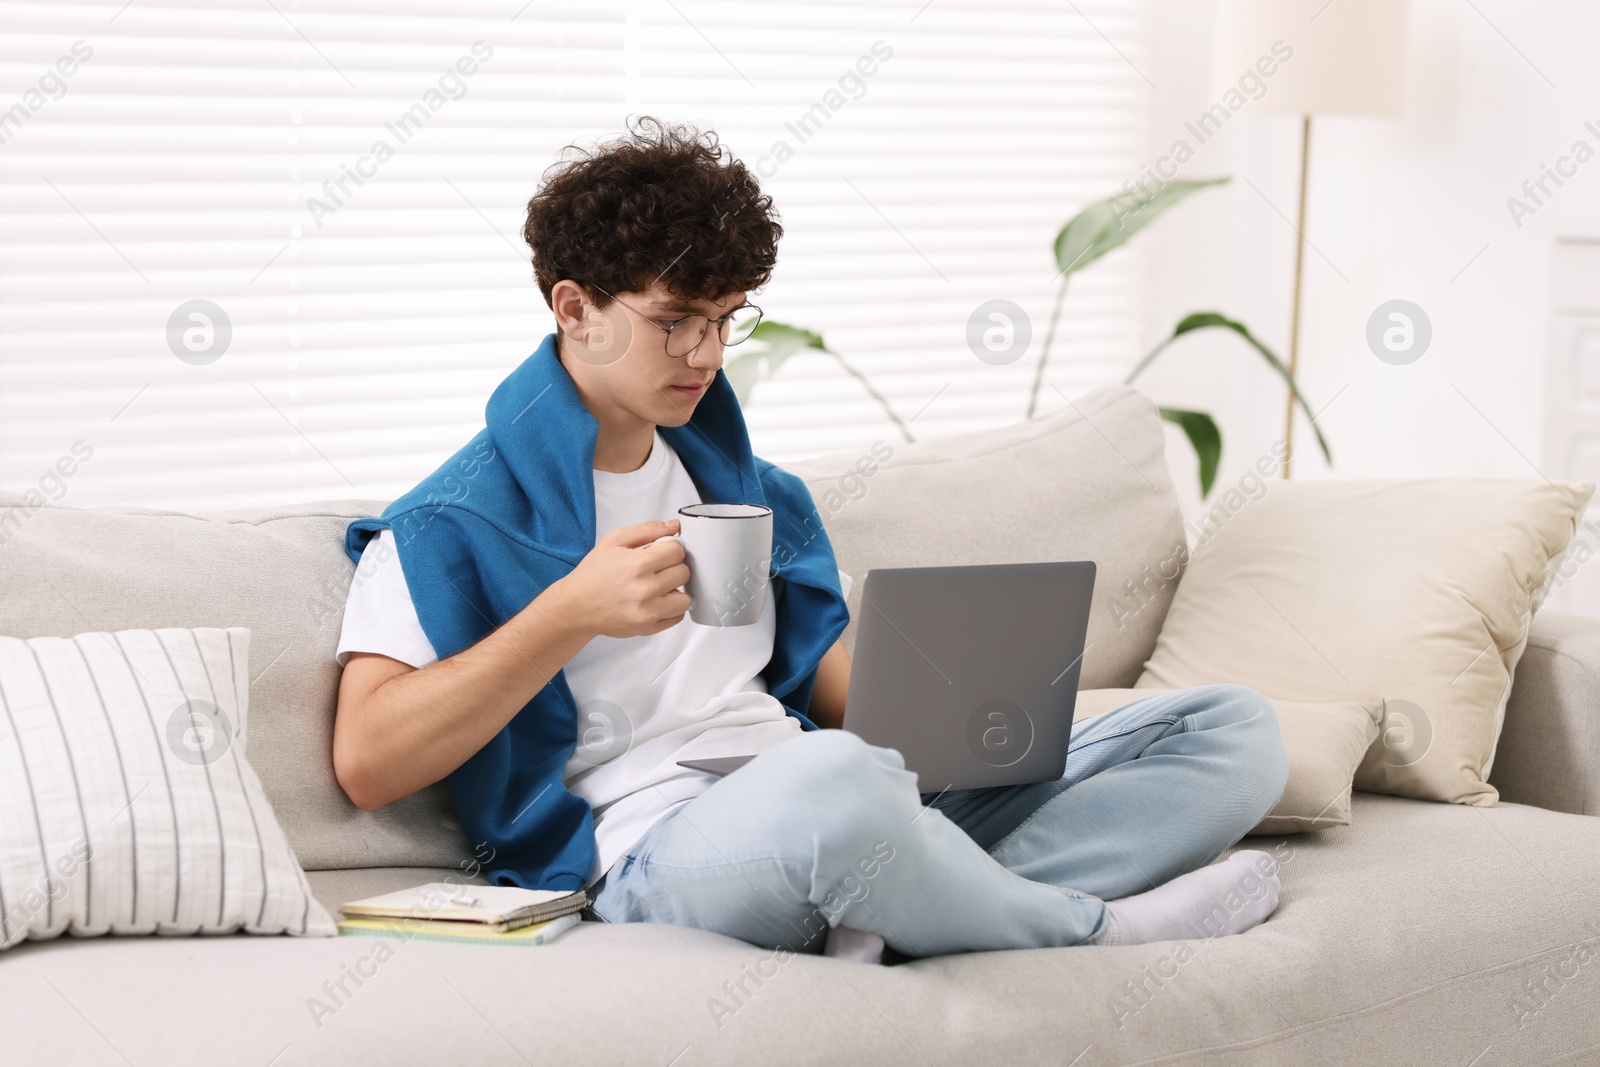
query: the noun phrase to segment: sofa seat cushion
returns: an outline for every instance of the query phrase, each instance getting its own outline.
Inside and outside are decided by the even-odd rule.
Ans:
[[[1352,826],[1247,843],[1279,855],[1284,892],[1275,917],[1247,935],[1186,944],[1186,959],[1167,944],[981,953],[873,967],[813,956],[787,958],[719,935],[670,926],[584,923],[548,947],[513,949],[412,942],[375,962],[376,942],[363,938],[68,939],[18,946],[0,969],[0,1002],[6,1006],[8,1058],[21,1062],[119,1062],[185,1064],[278,1062],[664,1064],[835,1063],[1046,1063],[1113,1064],[1426,1064],[1595,1062],[1600,1047],[1593,1023],[1600,997],[1592,878],[1600,863],[1600,819],[1510,804],[1484,809],[1356,793]],[[311,872],[313,886],[326,905],[452,875],[446,867]]]

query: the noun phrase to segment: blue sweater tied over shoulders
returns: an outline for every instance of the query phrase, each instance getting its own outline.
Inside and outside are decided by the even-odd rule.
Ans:
[[[393,529],[403,572],[421,624],[440,660],[478,643],[576,566],[596,543],[593,465],[598,426],[557,355],[556,334],[552,334],[496,388],[486,407],[486,427],[438,469],[376,516],[350,523],[344,548],[354,562],[378,530]],[[807,731],[818,728],[806,715],[821,657],[841,635],[849,619],[833,552],[808,489],[799,478],[753,455],[739,401],[721,369],[685,425],[658,429],[680,458],[705,502],[763,503],[775,512],[771,594],[777,611],[774,650],[762,676],[769,691]],[[596,859],[592,813],[588,803],[563,787],[563,771],[578,742],[578,709],[563,672],[559,672],[488,743],[447,777],[454,808],[470,839],[494,849],[484,871],[492,884],[572,890],[584,887]]]

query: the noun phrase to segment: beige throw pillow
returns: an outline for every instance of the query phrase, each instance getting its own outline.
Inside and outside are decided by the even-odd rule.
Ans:
[[[1303,703],[1268,698],[1275,709],[1289,765],[1289,776],[1283,797],[1266,818],[1249,835],[1278,835],[1304,832],[1349,824],[1353,773],[1377,735],[1382,711],[1381,702]],[[1102,714],[1141,698],[1172,690],[1144,688],[1089,690],[1079,692],[1075,721]]]
[[[1526,645],[1529,621],[1546,592],[1595,486],[1534,481],[1447,478],[1415,480],[1277,482],[1253,500],[1230,490],[1201,521],[1200,536],[1138,688],[1177,688],[1217,682],[1243,683],[1275,698],[1304,702],[1385,701],[1380,733],[1355,774],[1356,789],[1442,801],[1492,806],[1498,794],[1487,782],[1516,663]]]

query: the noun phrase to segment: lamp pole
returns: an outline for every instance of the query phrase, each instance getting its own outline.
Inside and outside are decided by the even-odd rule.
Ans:
[[[1302,116],[1302,145],[1296,229],[1296,247],[1289,345],[1287,367],[1292,379],[1297,373],[1301,319],[1303,266],[1306,243],[1305,234],[1311,124],[1311,115],[1307,113]],[[1286,403],[1284,436],[1285,452],[1281,473],[1283,479],[1290,479],[1293,454],[1292,442],[1295,417],[1295,401],[1293,392],[1289,391]]]
[[[1300,168],[1292,299],[1286,370],[1298,381],[1304,298],[1309,172],[1313,118],[1329,116],[1397,116],[1403,113],[1410,0],[1217,0],[1212,62],[1212,93],[1231,111],[1298,116],[1301,120]],[[1291,478],[1296,404],[1292,390],[1286,400],[1283,428],[1284,455],[1280,476]],[[1267,88],[1244,97],[1245,77],[1258,75],[1254,80]],[[1328,209],[1340,204],[1323,204],[1325,221]]]

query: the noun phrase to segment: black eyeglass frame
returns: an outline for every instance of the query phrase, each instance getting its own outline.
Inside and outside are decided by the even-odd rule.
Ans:
[[[703,341],[712,323],[716,323],[720,340],[724,347],[731,347],[748,340],[760,323],[764,313],[759,306],[746,302],[719,318],[713,319],[698,313],[672,321],[671,326],[664,326],[597,284],[592,286],[667,335],[664,345],[668,356],[672,358],[682,358],[697,348]],[[684,351],[676,354],[671,351],[673,334],[685,324],[697,319],[703,323],[693,341]],[[751,309],[755,310],[756,318],[746,334],[734,342],[722,335],[730,331],[732,317],[737,313]]]

